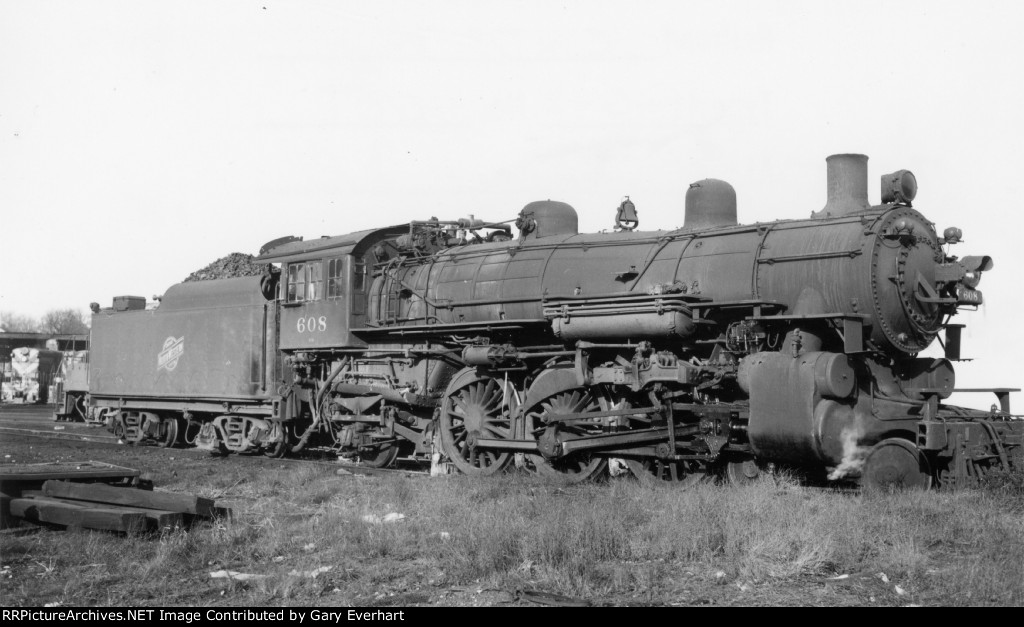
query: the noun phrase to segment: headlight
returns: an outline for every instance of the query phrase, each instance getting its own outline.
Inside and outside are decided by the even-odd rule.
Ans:
[[[881,176],[881,197],[883,203],[891,203],[910,204],[916,196],[918,189],[916,178],[910,170],[898,170],[900,171]]]
[[[968,270],[965,274],[961,282],[966,286],[972,289],[976,288],[980,282],[982,273],[979,271]]]

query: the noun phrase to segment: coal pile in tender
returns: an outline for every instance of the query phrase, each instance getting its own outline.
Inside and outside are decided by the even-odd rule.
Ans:
[[[262,275],[266,269],[267,264],[254,262],[255,256],[241,253],[232,253],[217,260],[203,268],[194,272],[187,277],[184,282],[200,281]]]

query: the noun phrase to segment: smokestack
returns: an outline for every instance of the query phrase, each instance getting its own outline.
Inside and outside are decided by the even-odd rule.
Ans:
[[[821,211],[812,214],[813,218],[837,217],[866,210],[870,207],[867,196],[867,156],[860,154],[837,154],[827,157],[827,203]]]

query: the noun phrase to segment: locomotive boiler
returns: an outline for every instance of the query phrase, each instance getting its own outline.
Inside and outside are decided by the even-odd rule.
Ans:
[[[615,231],[581,235],[575,210],[563,202],[543,201],[526,204],[513,225],[476,219],[424,221],[311,241],[288,237],[265,244],[257,260],[269,264],[253,314],[220,343],[205,342],[216,361],[241,350],[252,374],[241,396],[234,382],[212,383],[204,399],[227,407],[197,406],[195,395],[177,393],[172,403],[143,410],[106,398],[117,424],[141,410],[149,431],[174,444],[168,421],[194,421],[202,446],[283,454],[320,440],[371,465],[389,465],[400,454],[443,457],[464,473],[487,476],[513,465],[580,480],[624,467],[643,477],[689,482],[714,473],[742,482],[770,462],[879,486],[969,483],[990,470],[1021,464],[1023,424],[1010,414],[1007,389],[993,389],[1001,405],[986,413],[943,404],[954,390],[961,326],[951,321],[959,309],[981,305],[980,276],[994,265],[989,257],[952,255],[962,233],[951,227],[938,236],[933,224],[912,205],[918,186],[912,173],[902,170],[882,177],[881,204],[867,200],[867,156],[837,155],[827,158],[827,205],[807,218],[739,225],[735,191],[714,178],[693,183],[687,192],[683,227],[672,231],[639,231],[635,206],[628,199],[619,206]],[[138,391],[146,399],[183,386],[167,371]],[[150,340],[159,354],[180,332],[165,325]],[[224,281],[208,286],[210,303],[234,293]],[[919,356],[938,339],[944,342],[945,358]],[[192,311],[192,325],[205,314],[191,305],[175,305]],[[186,365],[189,349],[176,356]]]

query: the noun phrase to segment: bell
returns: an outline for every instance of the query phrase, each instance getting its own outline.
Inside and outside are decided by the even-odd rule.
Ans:
[[[634,203],[628,197],[618,206],[614,229],[632,231],[637,227],[639,221]]]

